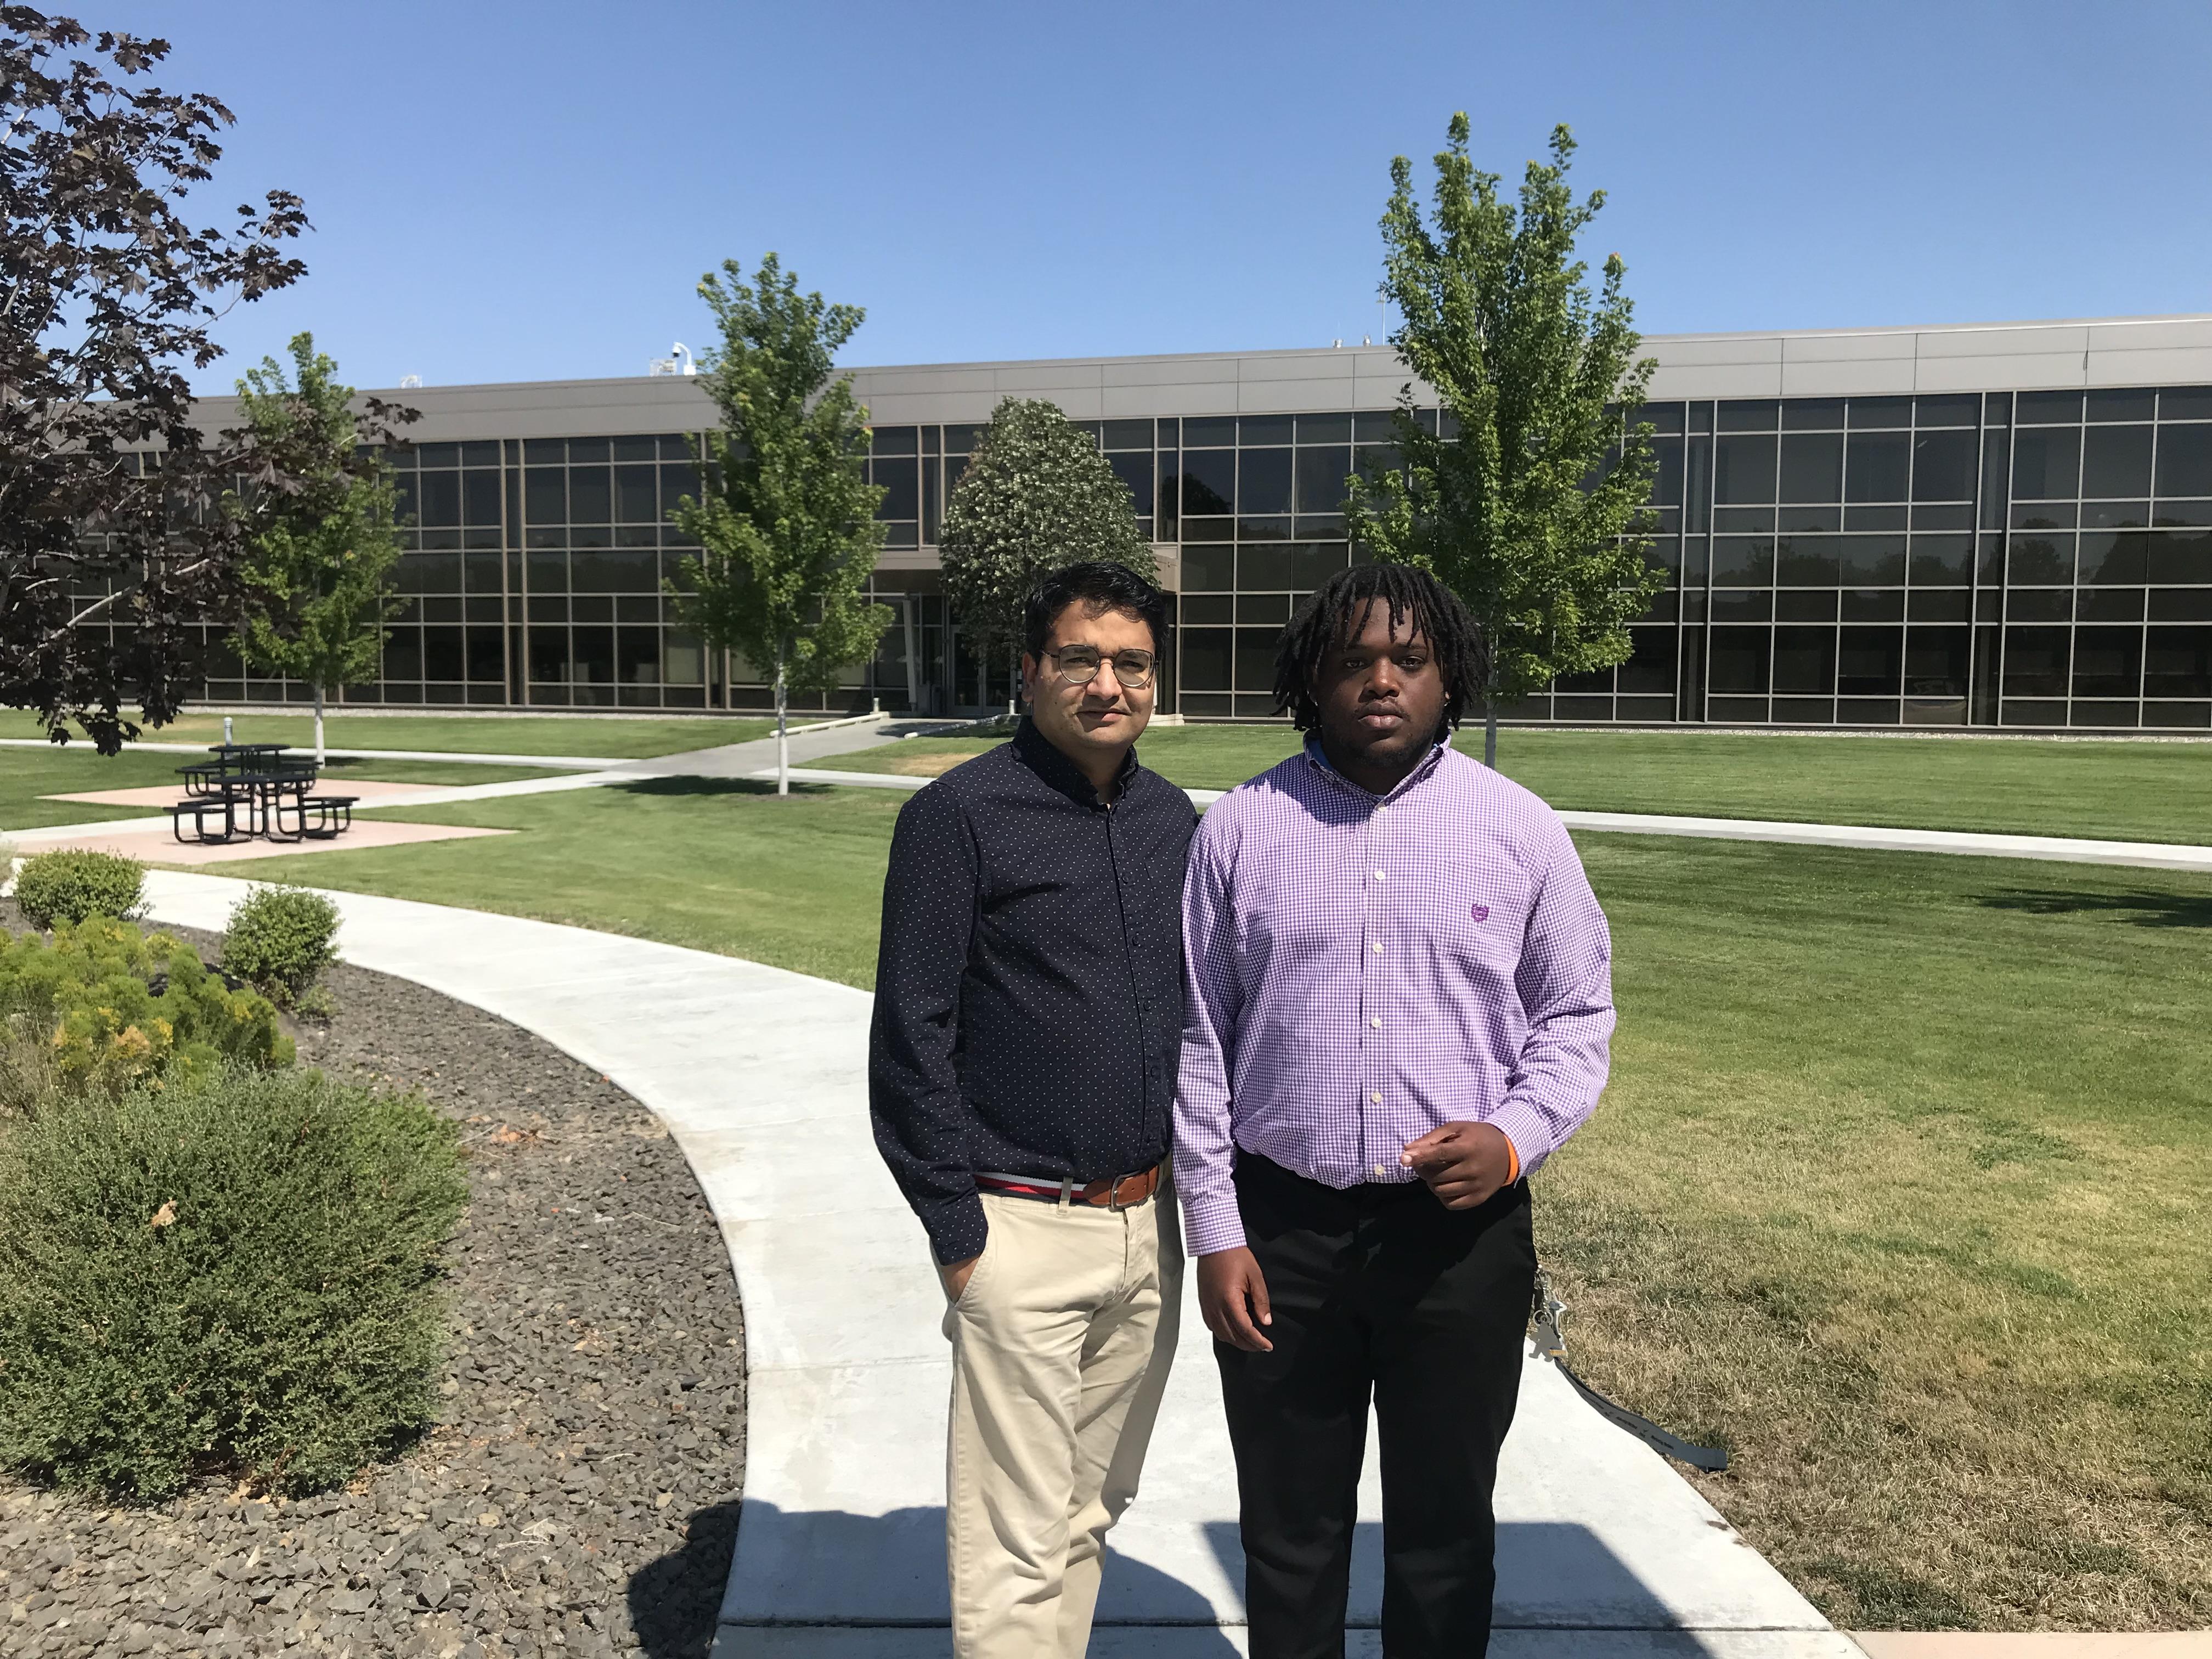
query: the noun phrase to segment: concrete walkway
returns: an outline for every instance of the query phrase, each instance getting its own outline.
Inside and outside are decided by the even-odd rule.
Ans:
[[[1709,817],[1564,811],[1559,815],[1571,830],[1729,839],[1880,850],[1936,853],[2212,872],[2212,846]],[[849,787],[917,790],[933,780],[926,777],[794,767],[794,781]],[[1201,808],[1220,799],[1224,791],[1192,788],[1186,791]]]
[[[942,1425],[949,1375],[939,1290],[921,1233],[873,1152],[866,1114],[864,1060],[871,998],[853,989],[723,957],[536,921],[354,894],[330,893],[344,918],[340,947],[349,963],[411,979],[528,1028],[611,1078],[661,1116],[687,1154],[724,1230],[746,1310],[749,1378],[747,1492],[716,1654],[915,1659],[948,1652],[942,1547]],[[1499,1655],[1607,1659],[1857,1659],[1858,1649],[1836,1632],[1657,1455],[1589,1410],[1551,1368],[1532,1358],[1500,1479]],[[1186,1333],[1141,1498],[1115,1538],[1093,1655],[1219,1659],[1243,1652],[1233,1476],[1208,1348],[1194,1304],[1185,1307]],[[152,872],[147,886],[155,921],[217,929],[246,884],[197,874]],[[1379,1654],[1379,1507],[1370,1468],[1353,1592],[1354,1652]]]

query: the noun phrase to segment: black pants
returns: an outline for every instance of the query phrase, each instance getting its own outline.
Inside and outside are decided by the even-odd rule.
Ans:
[[[1380,1432],[1383,1514],[1383,1651],[1391,1659],[1479,1659],[1487,1650],[1495,1581],[1492,1498],[1498,1450],[1515,1413],[1535,1263],[1525,1180],[1470,1212],[1449,1212],[1422,1185],[1367,1185],[1340,1192],[1240,1151],[1235,1176],[1243,1225],[1271,1295],[1273,1352],[1252,1353],[1215,1343],[1238,1475],[1252,1659],[1341,1659],[1360,1474],[1371,1393]]]

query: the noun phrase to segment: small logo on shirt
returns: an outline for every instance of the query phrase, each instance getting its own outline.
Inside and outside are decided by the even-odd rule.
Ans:
[[[1486,921],[1490,915],[1489,906],[1476,902],[1471,907],[1470,916],[1474,922]]]

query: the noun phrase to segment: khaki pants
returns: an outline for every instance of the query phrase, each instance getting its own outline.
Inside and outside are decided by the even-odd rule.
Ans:
[[[1175,1350],[1182,1260],[1174,1199],[1165,1182],[1152,1200],[1121,1212],[985,1194],[988,1243],[966,1286],[944,1318],[954,1361],[947,1456],[947,1540],[954,1651],[962,1659],[1079,1659],[1085,1653],[1100,1582],[1104,1535],[1132,1500]]]

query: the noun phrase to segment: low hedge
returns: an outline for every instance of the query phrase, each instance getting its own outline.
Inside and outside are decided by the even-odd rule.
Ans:
[[[164,933],[144,934],[127,922],[97,915],[77,924],[57,923],[51,945],[34,933],[0,938],[0,1018],[15,1036],[46,1044],[62,1082],[80,1088],[161,1085],[173,1078],[208,1071],[225,1062],[264,1068],[290,1064],[295,1045],[279,1030],[270,1002],[251,991],[232,991],[203,965],[191,947]]]
[[[16,877],[14,896],[27,918],[40,929],[78,923],[94,915],[129,920],[137,915],[143,902],[143,867],[137,861],[117,854],[81,850],[59,850],[37,854],[25,860]]]
[[[0,1462],[34,1478],[123,1498],[160,1499],[208,1473],[297,1493],[341,1481],[430,1421],[443,1316],[439,1256],[466,1200],[454,1129],[416,1097],[377,1093],[310,1072],[222,1066],[173,1077],[167,1088],[65,1095],[0,1133]]]

